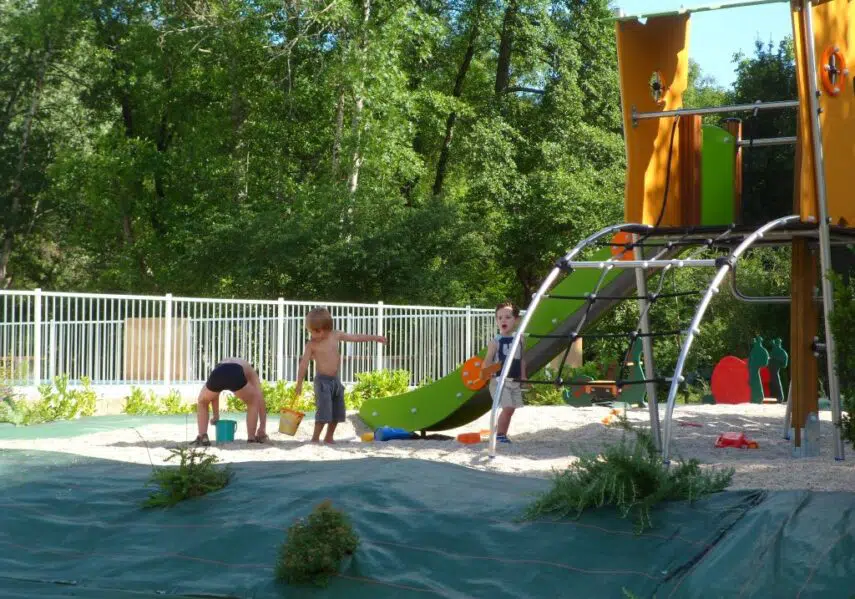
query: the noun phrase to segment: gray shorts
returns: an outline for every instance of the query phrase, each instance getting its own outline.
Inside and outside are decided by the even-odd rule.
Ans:
[[[346,414],[344,399],[344,387],[338,377],[334,377],[325,375],[315,375],[313,382],[316,407],[315,421],[320,423],[339,422],[344,422]]]

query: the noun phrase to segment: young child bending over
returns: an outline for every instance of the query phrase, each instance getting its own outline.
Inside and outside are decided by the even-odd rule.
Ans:
[[[248,443],[263,443],[269,439],[266,430],[266,405],[258,374],[249,362],[236,358],[228,358],[217,364],[210,374],[197,399],[197,413],[198,435],[193,444],[206,446],[211,445],[207,434],[208,422],[208,405],[212,406],[213,415],[210,421],[212,425],[218,421],[220,413],[219,404],[220,393],[225,390],[231,391],[235,396],[247,405],[246,425],[247,427]]]
[[[500,405],[502,409],[497,426],[497,442],[510,443],[507,435],[512,417],[516,408],[523,407],[522,386],[519,380],[527,378],[524,354],[525,338],[522,337],[519,344],[503,387]],[[495,312],[496,321],[499,333],[494,339],[489,342],[486,356],[484,362],[485,367],[497,361],[503,365],[508,358],[514,338],[517,334],[516,330],[519,320],[520,309],[510,302],[506,302],[498,305]],[[489,385],[491,396],[495,399],[498,383],[499,373],[495,373],[491,379]]]
[[[386,338],[381,336],[348,334],[340,331],[333,330],[333,322],[329,311],[323,308],[315,308],[306,315],[306,326],[311,335],[311,339],[307,344],[299,364],[295,392],[298,398],[302,392],[302,384],[311,361],[315,361],[314,392],[316,407],[315,425],[312,442],[319,442],[323,426],[328,425],[324,442],[331,444],[335,442],[333,436],[337,423],[345,421],[344,388],[338,376],[340,361],[339,342],[367,342],[374,341],[386,344]]]

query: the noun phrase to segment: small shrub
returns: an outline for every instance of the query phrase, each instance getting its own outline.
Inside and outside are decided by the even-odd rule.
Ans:
[[[290,527],[286,540],[280,548],[275,570],[277,580],[292,584],[314,583],[319,586],[325,586],[331,577],[338,573],[342,559],[356,551],[359,540],[346,515],[333,507],[330,501],[324,501],[318,505],[306,519],[300,519]]]
[[[553,487],[526,509],[525,518],[532,519],[548,514],[579,517],[584,510],[609,505],[616,506],[622,518],[634,514],[638,533],[652,526],[651,509],[660,502],[671,500],[695,500],[705,495],[724,490],[732,481],[733,469],[713,472],[703,472],[697,459],[668,467],[663,464],[649,431],[634,429],[624,416],[619,416],[613,425],[635,434],[634,443],[628,443],[625,434],[619,444],[607,446],[602,455],[582,456],[566,470],[555,475]]]
[[[285,407],[304,412],[314,410],[314,405],[311,382],[304,383],[303,390],[301,397],[295,400],[296,384],[280,380],[272,384],[266,381],[260,381],[268,414],[280,413]],[[226,398],[227,410],[231,412],[246,412],[246,404],[231,393]]]
[[[196,411],[196,404],[183,401],[179,391],[172,389],[161,401],[161,414],[189,414]]]
[[[380,370],[376,371],[363,372],[356,374],[357,382],[345,397],[345,402],[348,409],[359,410],[366,399],[387,397],[406,393],[409,389],[410,372],[406,370]]]
[[[180,460],[178,467],[154,467],[150,482],[159,485],[159,491],[151,495],[144,503],[144,507],[170,507],[184,500],[202,496],[223,488],[231,481],[232,471],[227,467],[217,467],[218,460],[216,456],[208,454],[202,449],[191,447],[183,447],[169,450],[171,455],[165,459],[167,462],[178,456]]]
[[[123,408],[123,412],[130,415],[154,415],[159,413],[159,408],[157,398],[153,390],[149,390],[148,393],[137,387],[132,387],[130,395],[125,398],[125,404]]]
[[[130,415],[172,415],[193,413],[196,409],[195,404],[182,401],[180,393],[173,389],[165,397],[158,397],[152,389],[146,392],[139,388],[132,387],[130,396],[126,397],[123,412]]]
[[[20,425],[30,425],[63,420],[68,420],[83,416],[92,416],[95,412],[97,396],[91,386],[91,380],[87,377],[81,377],[82,389],[68,389],[68,375],[56,376],[52,383],[40,385],[39,389],[40,399],[29,401],[22,399],[16,399],[10,390],[3,392],[0,398],[0,421],[9,422]]]

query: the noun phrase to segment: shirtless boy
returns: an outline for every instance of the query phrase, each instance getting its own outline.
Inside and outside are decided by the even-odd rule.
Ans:
[[[217,364],[210,374],[197,399],[197,413],[198,435],[193,444],[208,446],[210,442],[207,434],[208,420],[208,406],[212,404],[213,412],[210,422],[213,426],[219,419],[219,396],[224,389],[230,391],[247,405],[246,425],[247,424],[248,443],[262,443],[268,439],[266,432],[266,406],[258,375],[252,365],[242,359],[228,358]]]
[[[315,308],[306,315],[306,326],[312,336],[306,346],[299,364],[295,393],[298,398],[302,392],[302,384],[311,361],[315,361],[314,392],[316,407],[315,425],[312,442],[318,443],[325,424],[327,428],[324,442],[330,444],[334,443],[333,435],[338,423],[345,421],[344,388],[338,376],[340,361],[339,342],[367,342],[374,341],[385,344],[387,340],[383,336],[349,334],[334,330],[331,314],[325,308]]]

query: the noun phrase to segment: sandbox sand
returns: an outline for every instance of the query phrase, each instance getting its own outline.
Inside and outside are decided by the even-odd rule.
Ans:
[[[510,433],[513,444],[500,444],[495,459],[487,457],[487,444],[465,445],[455,441],[420,440],[364,443],[358,437],[365,429],[355,413],[349,413],[347,422],[338,426],[334,447],[309,443],[313,421],[304,421],[295,437],[278,433],[278,415],[272,415],[269,425],[270,442],[262,445],[247,444],[245,423],[239,420],[235,442],[209,448],[224,462],[275,461],[316,461],[366,459],[376,457],[440,461],[476,469],[534,477],[550,477],[553,471],[565,468],[581,453],[596,452],[607,443],[618,441],[623,433],[600,423],[610,410],[601,407],[576,408],[562,407],[527,407],[516,411]],[[783,405],[678,405],[675,410],[675,424],[681,421],[702,424],[698,427],[675,425],[671,455],[676,459],[698,458],[705,467],[733,467],[735,471],[731,488],[797,489],[855,491],[855,457],[851,451],[844,462],[834,461],[830,416],[829,412],[821,412],[821,456],[813,458],[792,458],[791,442],[783,439],[782,428],[785,409]],[[62,452],[141,464],[160,464],[169,454],[168,450],[195,438],[195,424],[192,415],[185,424],[147,424],[137,427],[59,439],[0,440],[0,449],[19,449]],[[759,449],[714,448],[718,434],[730,431],[744,432],[748,438],[759,443]],[[442,433],[450,436],[489,428],[489,414],[468,426]],[[647,423],[647,410],[633,409],[628,414],[631,421]]]

